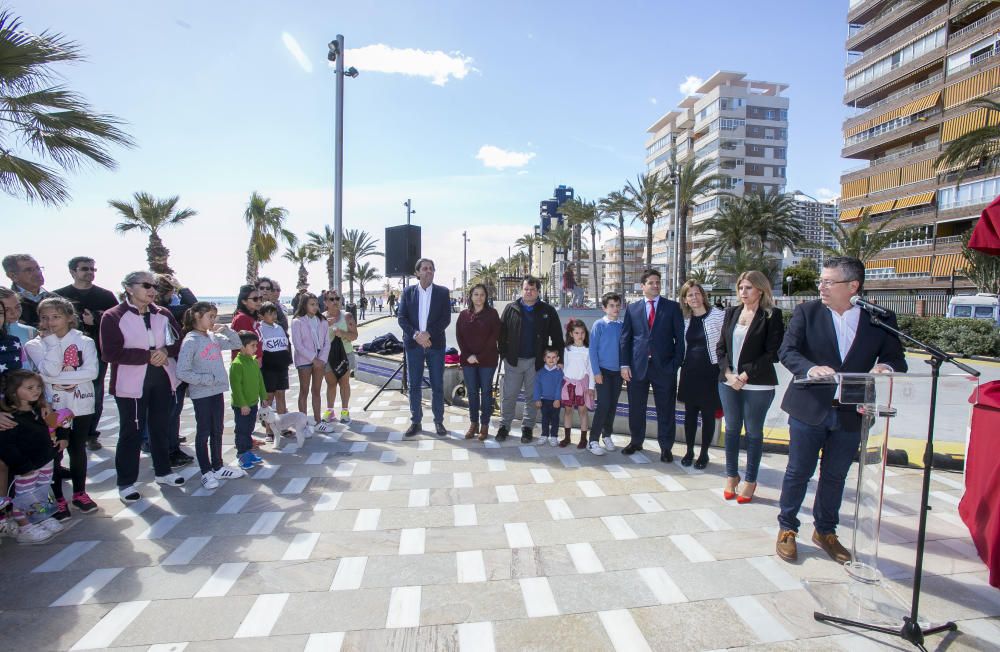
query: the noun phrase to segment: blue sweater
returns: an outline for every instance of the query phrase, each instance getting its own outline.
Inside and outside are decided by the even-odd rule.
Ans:
[[[621,369],[619,352],[620,340],[623,325],[621,321],[610,321],[606,316],[594,322],[590,335],[590,343],[589,352],[592,369],[595,376],[602,373],[601,368],[615,372]]]
[[[551,369],[544,367],[536,372],[534,388],[534,400],[560,400],[563,380],[563,371],[558,367]]]

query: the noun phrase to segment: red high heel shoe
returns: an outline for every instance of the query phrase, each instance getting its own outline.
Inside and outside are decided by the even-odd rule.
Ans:
[[[753,490],[749,496],[745,496],[741,495],[736,496],[737,503],[742,504],[747,504],[751,502],[755,493],[756,487],[756,483],[753,483]]]

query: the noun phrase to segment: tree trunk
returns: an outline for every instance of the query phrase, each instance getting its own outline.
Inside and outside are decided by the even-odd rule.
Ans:
[[[677,256],[676,277],[675,287],[678,288],[685,282],[686,268],[687,228],[687,204],[679,204],[680,208],[676,210],[677,218]]]
[[[305,266],[304,262],[300,262],[298,273],[298,278],[297,289],[302,289],[308,287],[308,272]]]
[[[626,284],[625,247],[624,220],[624,215],[623,211],[619,211],[619,218],[618,222],[619,226],[619,234],[620,256],[619,267],[620,271],[622,300],[624,303],[624,299],[626,290]]]
[[[581,276],[581,265],[580,265],[582,254],[582,240],[581,225],[577,224],[572,227],[572,236],[573,258],[575,265],[575,273],[578,280]]]
[[[246,284],[255,284],[258,276],[258,264],[254,247],[252,241],[248,247],[247,254],[246,279]]]
[[[339,288],[334,288],[335,280],[335,261],[334,254],[332,251],[328,256],[326,263],[328,278],[328,284],[327,289],[330,289],[339,291]]]
[[[533,274],[533,257],[534,243],[532,246],[528,248],[528,274]]]
[[[646,241],[646,266],[651,268],[652,262],[653,224],[653,220],[646,223],[647,228]]]
[[[596,236],[595,229],[591,228],[591,239],[592,243],[591,252],[591,262],[593,281],[595,305],[599,305],[599,299],[601,294],[601,290],[598,277],[598,266],[596,256]]]
[[[154,231],[149,234],[147,250],[147,261],[150,271],[159,274],[173,274],[174,270],[170,268],[168,263],[169,251],[164,245],[157,232]]]

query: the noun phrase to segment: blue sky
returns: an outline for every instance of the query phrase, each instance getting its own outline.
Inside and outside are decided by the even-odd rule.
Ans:
[[[117,152],[118,170],[85,169],[70,176],[72,202],[57,210],[0,196],[5,232],[3,251],[31,251],[47,268],[47,287],[65,284],[64,261],[75,254],[93,254],[99,261],[99,283],[112,287],[128,270],[145,267],[144,236],[116,236],[108,198],[124,199],[141,190],[160,196],[180,195],[182,204],[200,212],[188,224],[162,232],[180,279],[202,295],[234,295],[244,275],[247,234],[240,216],[254,189],[290,210],[289,227],[299,235],[332,222],[334,77],[326,62],[327,43],[342,32],[347,42],[346,64],[361,69],[359,78],[345,80],[345,228],[365,228],[381,239],[385,227],[405,222],[404,200],[411,197],[424,238],[424,254],[437,259],[439,283],[460,279],[463,228],[470,232],[469,258],[488,260],[507,254],[507,247],[537,221],[538,203],[564,182],[586,198],[599,198],[642,171],[646,128],[683,98],[678,87],[690,76],[706,78],[719,69],[745,71],[753,78],[790,84],[788,187],[816,195],[835,190],[845,162],[840,159],[846,0],[685,1],[467,2],[122,2],[7,1],[29,31],[59,31],[82,45],[88,61],[59,69],[67,85],[84,94],[97,109],[124,118],[139,146]],[[293,291],[296,271],[290,263],[275,260],[263,269]],[[323,265],[309,268],[314,290],[326,285]]]

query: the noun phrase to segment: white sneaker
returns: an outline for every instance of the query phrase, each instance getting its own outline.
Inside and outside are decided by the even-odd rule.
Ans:
[[[137,502],[142,497],[135,485],[130,486],[119,489],[119,497],[122,502],[127,505]]]
[[[605,451],[597,441],[591,441],[588,446],[589,452],[597,456],[603,456],[605,453]]]
[[[225,466],[214,473],[215,477],[220,480],[234,479],[244,477],[247,475],[243,470],[238,467]]]
[[[155,482],[162,485],[168,486],[179,487],[185,485],[185,479],[181,476],[175,473],[171,473],[164,476],[155,476]]]
[[[202,475],[201,483],[204,488],[210,490],[215,489],[219,487],[219,483],[213,471],[210,471]]]
[[[19,527],[13,518],[8,517],[6,518],[0,519],[0,537],[16,537],[19,532]]]
[[[315,432],[324,433],[329,433],[335,431],[335,427],[333,422],[324,421],[317,424],[314,428]]]
[[[352,422],[351,421],[350,412],[347,410],[340,410],[340,422],[344,424],[348,424]]]
[[[20,528],[20,532],[17,536],[17,542],[23,544],[34,544],[41,543],[53,537],[53,533],[39,524],[30,524]]]
[[[38,523],[38,524],[52,533],[57,534],[63,531],[67,527],[55,518],[49,518]]]
[[[548,437],[548,444],[549,446],[554,447],[558,446],[558,437],[556,436],[552,436]]]
[[[603,449],[609,452],[615,452],[616,448],[611,437],[603,437],[601,441],[601,445]]]

